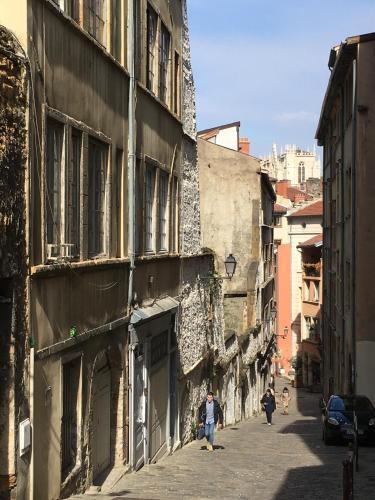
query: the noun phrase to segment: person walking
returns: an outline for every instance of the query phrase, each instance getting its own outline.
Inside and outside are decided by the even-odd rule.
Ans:
[[[266,393],[263,396],[261,400],[262,408],[264,408],[265,414],[266,412],[267,423],[268,425],[272,425],[272,415],[276,408],[275,398],[272,394],[270,389],[267,389]]]
[[[205,428],[205,436],[208,443],[207,446],[208,451],[213,452],[214,434],[214,430],[216,425],[218,425],[218,428],[222,428],[223,424],[223,413],[221,408],[218,402],[214,397],[213,392],[208,392],[205,400],[201,404],[199,408],[199,426]]]
[[[289,405],[291,398],[289,391],[287,387],[284,387],[283,391],[280,397],[281,402],[283,407],[283,415],[288,415]]]

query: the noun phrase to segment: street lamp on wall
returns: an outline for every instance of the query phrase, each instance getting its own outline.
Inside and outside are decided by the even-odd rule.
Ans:
[[[235,257],[234,258],[233,254],[229,254],[224,263],[225,265],[225,270],[227,274],[227,278],[225,279],[230,279],[230,281],[235,273],[235,272],[237,264]]]
[[[222,282],[225,278],[230,280],[232,279],[234,275],[236,270],[237,262],[233,254],[229,254],[224,261],[225,269],[227,276],[217,276],[213,274],[209,276],[198,278],[201,280],[210,280]]]

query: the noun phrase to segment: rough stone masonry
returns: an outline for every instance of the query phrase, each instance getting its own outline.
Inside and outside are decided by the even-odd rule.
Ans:
[[[23,478],[27,477],[29,455],[19,458],[17,429],[19,422],[28,415],[28,405],[26,393],[27,380],[26,375],[26,267],[25,182],[25,169],[27,156],[26,123],[27,108],[26,63],[12,34],[0,26],[0,499],[23,498],[26,487],[22,480],[17,480],[18,476]]]

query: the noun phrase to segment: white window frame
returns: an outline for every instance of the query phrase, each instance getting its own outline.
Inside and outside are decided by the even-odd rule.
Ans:
[[[168,189],[169,177],[167,172],[161,170],[159,171],[158,188],[158,205],[159,209],[158,216],[158,236],[159,246],[158,250],[162,252],[168,252],[168,237],[169,239],[168,226],[169,221],[168,212]]]
[[[146,161],[145,176],[145,204],[144,202],[145,210],[145,215],[144,219],[145,223],[145,228],[144,232],[145,236],[145,252],[149,253],[155,251],[155,211],[156,173],[156,167]]]

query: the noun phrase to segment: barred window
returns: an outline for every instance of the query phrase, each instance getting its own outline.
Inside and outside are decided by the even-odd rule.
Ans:
[[[106,0],[85,0],[85,27],[90,34],[101,44],[106,47],[107,41],[106,33],[107,23],[107,5]]]
[[[154,91],[155,62],[156,39],[157,33],[157,23],[158,19],[156,14],[154,10],[149,6],[147,10],[147,70],[146,68],[147,76],[147,80],[146,85],[149,90]]]
[[[164,172],[160,172],[159,181],[159,250],[167,250],[167,215],[168,193],[168,175]]]
[[[71,137],[71,149],[70,160],[67,166],[66,179],[66,222],[65,226],[66,230],[65,239],[65,244],[66,248],[65,255],[75,256],[79,256],[79,243],[80,235],[79,231],[80,221],[80,176],[81,154],[81,140],[82,140],[80,131],[72,128]]]
[[[145,187],[145,251],[154,251],[154,209],[155,187],[155,169],[151,166],[146,166]]]
[[[161,23],[160,34],[160,43],[159,66],[159,96],[162,101],[165,102],[167,101],[167,95],[168,73],[169,64],[170,42],[170,35],[167,29],[163,23]]]
[[[94,257],[105,253],[105,193],[107,170],[107,145],[90,137],[88,152],[88,178],[89,182],[88,203],[88,242],[89,256]]]
[[[47,245],[53,246],[51,253],[51,257],[59,255],[60,250],[58,246],[61,242],[61,179],[63,156],[64,130],[64,126],[55,120],[47,119],[47,126],[46,163],[46,188],[45,192],[46,220],[46,229]]]

